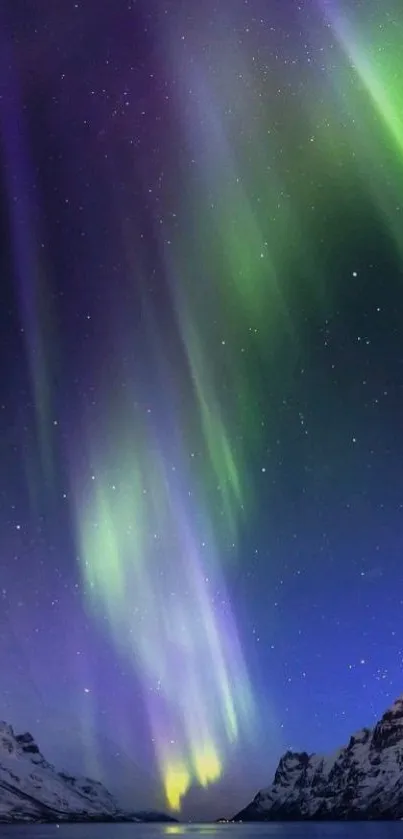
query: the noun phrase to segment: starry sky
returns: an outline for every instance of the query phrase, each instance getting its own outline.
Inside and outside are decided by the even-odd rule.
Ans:
[[[403,270],[403,83],[400,72],[403,13],[398,0],[203,0],[59,0],[7,0],[0,10],[0,355],[1,537],[0,624],[1,716],[18,730],[31,730],[46,756],[61,767],[99,777],[130,807],[180,808],[183,817],[213,818],[235,812],[268,782],[284,749],[333,750],[364,724],[371,724],[402,690],[403,387],[402,292]]]

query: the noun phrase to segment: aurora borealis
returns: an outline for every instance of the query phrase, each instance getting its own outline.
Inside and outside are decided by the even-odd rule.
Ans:
[[[403,84],[400,67],[403,14],[396,2],[226,0],[222,1],[138,0],[7,2],[1,10],[1,326],[2,554],[0,663],[4,675],[0,716],[18,728],[30,729],[53,762],[99,777],[132,808],[169,808],[188,817],[216,817],[237,809],[268,781],[279,754],[289,746],[310,751],[336,748],[353,730],[371,722],[402,689],[403,650],[400,644],[403,596],[400,550],[403,515],[401,418],[403,385],[402,294]]]

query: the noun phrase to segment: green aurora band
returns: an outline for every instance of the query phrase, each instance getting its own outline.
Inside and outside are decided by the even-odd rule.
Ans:
[[[323,75],[319,82],[317,100],[302,93],[299,105],[312,136],[287,167],[275,117],[262,106],[259,67],[248,68],[240,47],[232,41],[228,25],[210,46],[208,61],[192,62],[190,57],[171,50],[166,60],[176,84],[179,134],[195,175],[183,183],[182,200],[174,212],[181,215],[180,238],[168,224],[155,223],[188,377],[187,386],[172,372],[172,390],[164,393],[166,425],[176,429],[171,438],[156,424],[137,421],[117,398],[110,437],[115,442],[112,451],[105,451],[97,441],[88,443],[88,475],[92,469],[95,481],[73,478],[80,562],[89,608],[106,620],[116,646],[141,677],[157,761],[169,807],[178,810],[189,787],[196,782],[206,786],[220,777],[231,746],[240,738],[258,733],[253,693],[225,583],[224,548],[237,547],[244,520],[254,508],[253,484],[246,465],[257,462],[264,441],[259,397],[266,387],[265,364],[278,351],[277,336],[286,333],[298,357],[298,325],[292,315],[285,279],[294,265],[307,280],[302,291],[292,288],[293,309],[326,307],[321,256],[316,246],[315,203],[303,178],[313,146],[321,144],[323,166],[343,167],[356,144],[361,143],[359,167],[374,166],[369,191],[401,247],[402,237],[392,205],[399,188],[385,189],[382,167],[376,164],[379,138],[371,140],[370,115],[349,133],[339,119],[345,108],[346,71],[352,100],[362,112],[362,84],[374,108],[397,161],[400,180],[403,147],[402,82],[387,60],[365,50],[340,15],[335,14],[330,26],[343,53],[355,67],[340,69],[340,86]],[[163,378],[170,367],[157,334],[153,339]],[[126,224],[122,225],[122,241],[127,244],[128,262],[138,268]],[[233,78],[242,79],[244,98]],[[321,96],[324,87],[334,95]]]

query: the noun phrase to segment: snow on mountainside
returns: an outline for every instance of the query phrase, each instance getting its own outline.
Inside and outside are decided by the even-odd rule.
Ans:
[[[323,757],[313,754],[287,752],[280,760],[272,785],[266,789],[261,790],[250,804],[233,818],[237,821],[356,819],[403,819],[403,696],[398,698],[373,729],[364,728],[350,738],[349,743],[331,756]]]
[[[75,778],[63,772],[58,773],[54,767],[45,760],[33,738],[29,733],[15,735],[12,726],[0,721],[0,821],[41,820],[51,821],[97,819],[102,820],[119,818],[119,809],[113,798],[101,783],[84,778]]]

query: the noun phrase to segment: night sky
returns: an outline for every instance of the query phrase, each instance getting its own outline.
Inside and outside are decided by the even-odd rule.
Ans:
[[[401,72],[403,13],[400,0],[80,0],[4,0],[0,14],[0,443],[1,449],[0,718],[35,735],[44,754],[58,766],[100,778],[130,807],[182,806],[182,816],[206,818],[232,814],[268,783],[284,749],[333,750],[364,724],[371,724],[403,689],[403,336],[403,78]]]

